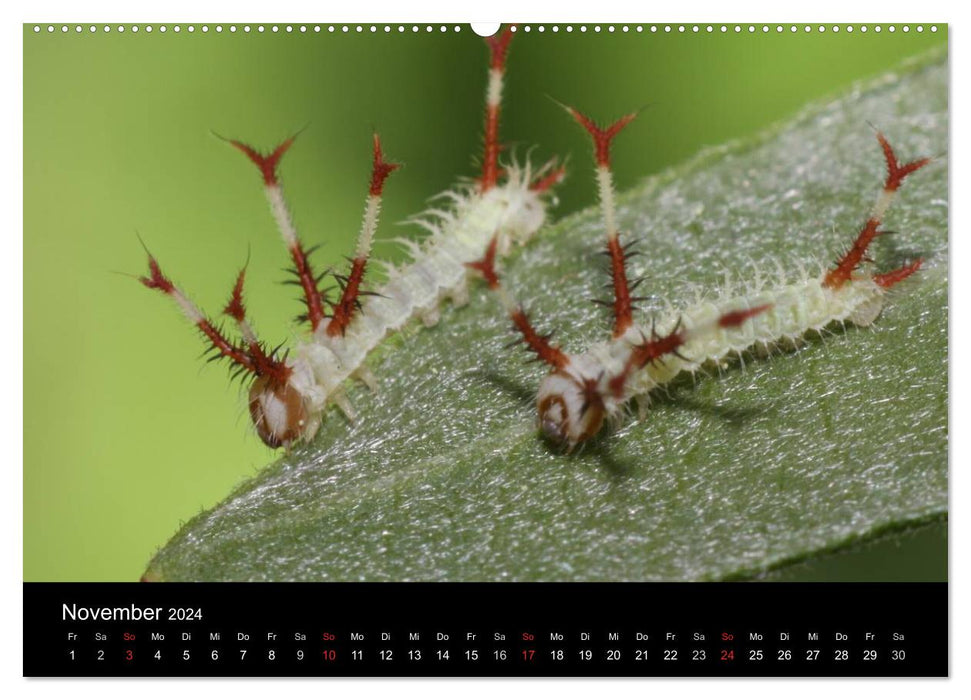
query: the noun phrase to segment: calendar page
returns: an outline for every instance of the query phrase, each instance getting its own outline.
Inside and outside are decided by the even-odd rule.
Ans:
[[[24,587],[26,676],[947,676],[948,363],[948,28],[947,24],[630,23],[576,24],[93,23],[24,24]]]

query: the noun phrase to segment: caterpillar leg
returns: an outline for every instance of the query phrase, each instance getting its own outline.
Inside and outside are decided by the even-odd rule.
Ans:
[[[372,392],[377,392],[379,388],[378,381],[374,374],[367,365],[361,364],[355,372],[353,376],[361,381]]]
[[[437,301],[434,305],[420,312],[420,317],[423,324],[426,328],[434,327],[440,321],[440,307]]]
[[[453,305],[457,308],[465,306],[469,301],[469,290],[467,280],[463,279],[448,292],[448,295],[451,300]]]
[[[332,394],[330,398],[350,423],[354,423],[357,418],[357,413],[353,406],[343,391],[339,390]]]

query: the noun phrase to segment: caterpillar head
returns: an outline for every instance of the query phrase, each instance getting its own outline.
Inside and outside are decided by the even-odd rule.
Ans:
[[[307,391],[305,373],[292,368],[285,377],[274,375],[264,375],[256,378],[249,391],[249,411],[258,435],[266,445],[272,448],[287,447],[298,441],[312,438],[319,426],[321,413],[312,397],[312,392]]]
[[[564,369],[556,370],[545,378],[540,385],[537,400],[540,428],[544,436],[551,442],[564,447],[569,452],[578,444],[591,438],[599,432],[609,412],[598,379],[570,371],[570,366]]]

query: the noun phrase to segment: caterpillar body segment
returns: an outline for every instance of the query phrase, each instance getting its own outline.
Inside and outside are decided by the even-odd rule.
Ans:
[[[315,271],[309,258],[314,249],[306,247],[298,233],[285,198],[279,174],[280,162],[296,141],[294,135],[266,154],[240,141],[226,139],[258,168],[271,213],[292,261],[293,284],[301,289],[305,311],[298,319],[309,323],[310,333],[296,343],[291,353],[266,352],[246,317],[242,299],[244,272],[239,277],[224,312],[233,320],[242,339],[238,343],[225,336],[161,272],[150,257],[150,275],[142,282],[171,296],[208,339],[218,356],[230,360],[236,373],[250,379],[249,408],[258,434],[269,447],[288,446],[313,437],[319,428],[324,410],[333,403],[352,421],[356,413],[344,393],[345,382],[355,377],[375,389],[376,380],[365,364],[368,355],[388,336],[417,318],[427,325],[437,323],[442,302],[448,298],[460,305],[468,300],[469,263],[480,259],[491,246],[494,255],[506,255],[515,244],[525,244],[544,225],[552,187],[563,178],[564,168],[552,161],[535,170],[527,163],[500,164],[499,119],[506,58],[512,33],[509,27],[487,40],[490,56],[485,113],[485,142],[481,177],[442,194],[448,206],[428,211],[414,220],[431,233],[422,244],[407,242],[412,260],[401,267],[387,265],[386,281],[374,290],[366,282],[386,179],[399,166],[385,160],[379,137],[374,135],[372,171],[358,243],[346,274]],[[333,301],[320,286],[327,276],[335,277],[341,294]]]
[[[538,424],[545,437],[569,450],[597,435],[605,423],[619,422],[635,398],[642,410],[651,392],[686,371],[695,371],[707,362],[719,362],[755,347],[768,347],[800,339],[811,331],[819,332],[833,324],[871,325],[884,307],[888,290],[916,272],[922,264],[920,258],[889,272],[876,273],[866,252],[879,233],[883,218],[904,178],[930,162],[927,158],[901,165],[883,134],[876,135],[887,163],[887,177],[869,217],[852,245],[831,268],[804,275],[792,283],[765,289],[758,282],[750,292],[695,303],[681,311],[640,323],[633,321],[631,287],[627,280],[625,247],[621,246],[615,221],[613,185],[609,164],[610,139],[633,118],[631,114],[605,130],[572,108],[566,109],[589,131],[594,140],[596,173],[607,244],[614,300],[598,302],[613,308],[614,322],[612,337],[574,355],[549,344],[549,335],[541,338],[551,348],[545,352],[534,347],[532,327],[515,326],[526,342],[550,368],[537,393]],[[475,266],[491,281],[490,286],[499,289],[498,277],[488,256]],[[512,318],[519,307],[509,302],[506,293],[500,289],[503,305]]]

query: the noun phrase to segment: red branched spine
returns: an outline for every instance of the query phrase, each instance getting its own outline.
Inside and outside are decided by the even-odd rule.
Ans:
[[[164,275],[154,257],[149,255],[149,276],[139,278],[148,289],[155,289],[165,294],[174,300],[186,316],[203,334],[210,341],[212,350],[216,353],[213,359],[224,357],[228,359],[242,371],[250,373],[256,377],[265,377],[284,384],[292,371],[282,361],[278,361],[264,351],[255,338],[249,344],[249,348],[240,347],[225,336],[206,315],[196,307],[187,296]],[[242,301],[242,281],[243,277],[241,273],[234,288],[233,297],[227,307],[232,309],[234,318],[245,318],[245,311]]]
[[[491,289],[497,292],[507,313],[512,321],[515,329],[521,334],[522,340],[530,350],[536,354],[538,359],[556,369],[561,369],[569,363],[569,358],[561,349],[550,342],[551,335],[542,335],[535,330],[522,307],[512,301],[502,288],[498,274],[495,268],[495,260],[498,240],[495,236],[490,242],[485,254],[481,260],[466,264],[468,268],[478,271],[483,277]]]
[[[566,166],[560,165],[551,168],[548,173],[539,177],[530,184],[530,190],[539,193],[545,192],[564,179],[566,172]]]
[[[467,267],[480,273],[491,290],[498,290],[500,287],[500,282],[495,267],[495,259],[497,250],[498,238],[493,236],[482,259],[471,263],[466,263]]]
[[[246,270],[245,266],[238,274],[237,278],[232,291],[230,300],[223,309],[223,313],[235,319],[236,321],[241,323],[245,321],[245,308],[243,300],[243,290]]]
[[[314,331],[326,317],[324,306],[325,300],[318,286],[318,278],[315,274],[309,261],[307,252],[300,240],[283,196],[278,174],[278,166],[281,159],[293,143],[296,137],[292,136],[279,145],[269,155],[264,155],[248,145],[236,140],[229,140],[229,143],[245,154],[259,169],[262,175],[266,194],[274,217],[289,252],[294,265],[293,271],[302,290],[307,310],[306,318]]]
[[[148,260],[150,273],[150,277],[139,277],[140,281],[149,289],[156,289],[170,296],[174,294],[176,289],[174,285],[162,272],[155,258],[149,254]]]
[[[529,349],[536,354],[538,359],[556,369],[563,369],[569,362],[569,358],[561,349],[550,342],[551,334],[542,335],[537,332],[529,320],[527,315],[521,307],[517,307],[510,314],[514,327],[522,336],[522,340]]]
[[[826,275],[823,282],[824,286],[833,289],[838,289],[852,278],[853,273],[861,262],[865,261],[868,247],[881,232],[879,228],[883,217],[890,205],[897,190],[907,176],[929,163],[930,158],[924,158],[900,165],[891,146],[882,133],[878,133],[877,138],[883,151],[886,162],[887,174],[883,188],[878,197],[870,217],[850,248]],[[892,286],[893,273],[888,273],[887,284],[881,286]],[[899,279],[902,279],[916,271],[916,267]]]
[[[504,74],[507,51],[513,35],[512,24],[496,34],[485,39],[490,51],[489,77],[487,91],[486,110],[484,134],[484,149],[480,190],[486,192],[496,185],[500,174],[498,160],[501,147],[499,140],[499,125]]]
[[[341,297],[334,307],[332,317],[326,328],[327,335],[333,337],[342,336],[346,331],[360,305],[361,286],[366,269],[375,231],[377,227],[381,201],[385,181],[390,174],[401,165],[387,162],[383,158],[379,136],[375,134],[373,138],[373,162],[366,208],[361,233],[359,237],[356,254],[352,261],[350,273],[345,277],[338,277],[343,286]]]
[[[278,186],[278,180],[277,167],[282,157],[293,144],[296,136],[291,136],[275,148],[271,153],[264,155],[248,145],[236,140],[230,140],[231,144],[245,154],[260,170],[266,186]]]
[[[613,333],[614,337],[621,337],[633,323],[633,309],[626,269],[626,255],[620,244],[618,237],[608,238],[607,250],[610,260],[610,272],[614,295],[613,307],[614,315],[614,322]]]
[[[246,318],[246,311],[243,296],[246,268],[244,267],[239,273],[233,288],[230,299],[224,308],[223,313],[234,319],[247,346],[248,351],[256,368],[258,376],[276,376],[281,380],[287,378],[274,368],[280,363],[273,358],[272,353],[267,353]]]
[[[310,323],[312,330],[316,330],[326,317],[324,307],[325,299],[318,286],[319,279],[315,274],[310,264],[308,254],[298,240],[290,249],[291,258],[294,264],[294,270],[302,290],[307,308],[306,320]]]
[[[595,160],[599,167],[610,168],[610,147],[614,137],[637,116],[637,111],[623,116],[612,124],[606,127],[601,127],[595,122],[572,107],[567,107],[568,112],[573,116],[575,120],[587,130],[593,139],[594,144]]]
[[[892,192],[898,189],[905,177],[931,162],[931,158],[922,158],[903,165],[900,165],[891,146],[882,133],[877,132],[877,138],[884,153],[887,166],[888,174],[885,182],[884,189]]]
[[[326,328],[327,335],[332,337],[341,336],[346,332],[346,328],[350,323],[359,304],[360,287],[367,265],[367,258],[353,258],[350,272],[346,277],[341,279],[343,286],[341,297],[334,307],[332,317]]]
[[[382,196],[384,184],[389,175],[401,166],[398,164],[384,161],[379,136],[376,132],[373,136],[373,156],[372,173],[370,182],[369,193],[372,196],[378,197]]]
[[[919,258],[908,265],[880,274],[874,275],[873,279],[876,284],[886,289],[890,288],[907,278],[919,270],[924,260]]]
[[[727,328],[739,326],[745,321],[766,311],[772,307],[771,303],[753,307],[747,309],[731,311],[726,313],[719,318],[718,325],[721,328]]]
[[[613,138],[636,117],[637,113],[627,114],[607,127],[601,128],[595,122],[572,107],[565,107],[574,119],[586,129],[593,139],[598,188],[605,228],[607,251],[610,261],[610,272],[614,294],[612,306],[614,315],[613,337],[621,337],[633,324],[633,299],[626,269],[626,260],[632,254],[621,245],[616,224],[615,201],[610,163],[610,148]]]

